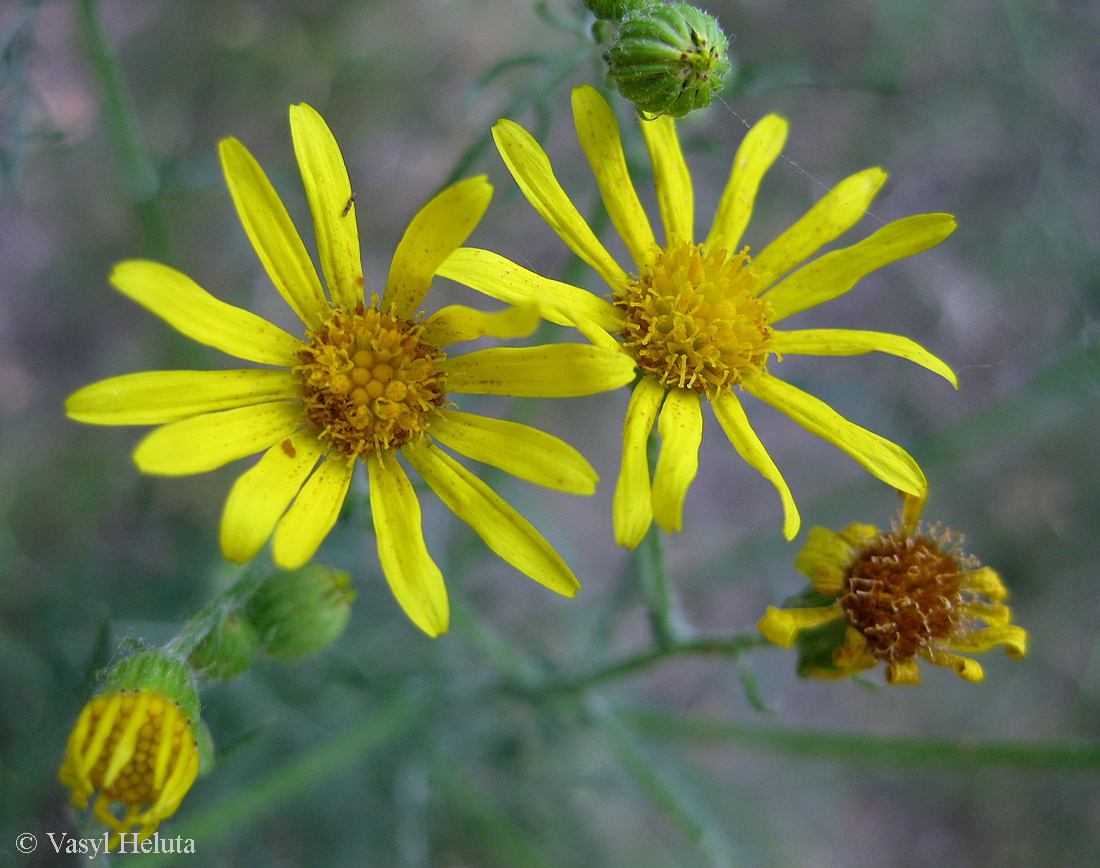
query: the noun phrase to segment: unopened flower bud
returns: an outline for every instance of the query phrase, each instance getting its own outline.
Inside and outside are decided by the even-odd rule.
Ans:
[[[269,654],[279,659],[288,661],[317,653],[337,638],[347,625],[355,592],[349,588],[350,578],[346,573],[318,565],[310,565],[296,571],[274,573],[262,583],[247,604],[247,616],[258,631],[262,648]]]
[[[214,679],[227,679],[235,677],[245,671],[252,661],[259,646],[259,635],[255,626],[248,620],[235,613],[230,613],[224,617],[217,627],[209,632],[190,653],[188,660],[199,675]]]
[[[618,34],[605,54],[608,65],[608,80],[645,115],[681,117],[694,109],[708,106],[713,95],[723,89],[723,78],[730,70],[726,38],[714,17],[686,3],[675,2],[664,5],[648,6],[626,17],[620,24]]]

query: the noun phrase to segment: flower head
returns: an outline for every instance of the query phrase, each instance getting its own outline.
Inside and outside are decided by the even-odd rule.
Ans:
[[[83,811],[92,793],[99,791],[92,810],[105,825],[122,834],[139,825],[139,841],[153,833],[160,821],[174,813],[199,771],[199,755],[193,728],[198,716],[198,697],[185,663],[158,652],[142,652],[120,662],[107,674],[102,691],[88,700],[69,737],[59,776],[62,783],[71,789],[74,806]],[[116,802],[125,809],[121,819],[110,810]]]
[[[844,179],[795,224],[753,256],[741,243],[761,177],[783,148],[788,124],[776,115],[768,115],[748,132],[737,153],[710,232],[696,241],[692,184],[670,116],[639,121],[652,163],[665,242],[659,244],[630,180],[616,122],[609,106],[595,90],[585,85],[572,93],[577,132],[612,222],[635,262],[633,274],[620,266],[601,244],[557,182],[546,154],[524,129],[505,119],[493,128],[498,150],[526,197],[575,254],[595,269],[611,290],[611,303],[590,296],[584,301],[552,281],[559,309],[542,312],[549,318],[574,323],[594,344],[619,348],[641,371],[625,417],[622,465],[613,504],[616,537],[621,545],[637,546],[654,518],[664,531],[679,530],[685,493],[697,472],[702,423],[699,397],[706,399],[736,451],[778,489],[785,513],[783,532],[789,540],[799,531],[799,515],[786,482],[747,420],[737,393],[743,391],[778,409],[807,430],[837,446],[886,483],[917,497],[927,484],[915,461],[899,446],[841,417],[829,406],[774,375],[781,358],[790,355],[850,355],[877,350],[906,358],[956,383],[954,375],[944,363],[907,338],[872,331],[837,329],[780,330],[784,318],[844,294],[866,273],[935,245],[954,230],[954,219],[948,214],[920,214],[888,223],[862,241],[802,263],[860,219],[886,176],[876,167]],[[530,297],[539,279],[510,263],[504,264],[483,251],[459,249],[440,271],[510,302]],[[663,443],[652,482],[646,457],[646,441],[655,423]]]
[[[961,550],[961,536],[948,530],[916,523],[918,508],[883,531],[865,524],[851,524],[838,533],[814,526],[794,564],[812,583],[812,594],[821,605],[790,608],[769,607],[757,627],[770,640],[787,648],[802,638],[799,631],[817,632],[820,642],[808,637],[809,647],[825,647],[831,659],[814,661],[812,652],[805,673],[821,677],[845,676],[885,662],[888,683],[916,684],[919,680],[917,657],[950,668],[967,681],[982,679],[981,665],[961,653],[976,653],[1002,644],[1008,656],[1018,660],[1026,651],[1026,632],[1010,622],[1010,610],[1002,603],[1007,593],[998,575]]]
[[[538,397],[582,395],[630,381],[633,366],[605,349],[575,344],[518,348],[488,348],[453,357],[447,351],[453,343],[483,337],[515,337],[530,334],[537,324],[538,293],[523,304],[492,314],[453,304],[425,317],[418,310],[440,265],[470,234],[488,205],[492,189],[483,177],[468,179],[443,190],[414,217],[397,248],[382,292],[365,293],[354,198],[339,147],[321,116],[305,104],[289,110],[294,145],[313,220],[326,295],[304,245],[270,182],[249,152],[234,138],[220,142],[221,163],[242,224],[272,282],[303,324],[303,336],[296,337],[249,312],[216,300],[182,273],[152,261],[123,261],[111,274],[112,285],[186,335],[236,357],[272,367],[214,371],[164,371],[124,375],[87,386],[67,399],[69,417],[94,424],[160,425],[138,445],[133,458],[143,473],[181,476],[206,471],[260,451],[264,455],[234,483],[222,515],[220,541],[226,558],[246,562],[272,537],[273,560],[281,567],[296,569],[310,559],[335,522],[357,466],[366,465],[379,558],[392,590],[411,619],[432,636],[447,630],[448,608],[443,578],[425,546],[417,497],[396,455],[401,453],[451,510],[470,525],[494,552],[532,578],[565,595],[580,587],[569,568],[529,523],[437,443],[538,484],[573,493],[592,493],[597,475],[579,453],[558,439],[524,425],[458,412],[454,397],[472,393]]]

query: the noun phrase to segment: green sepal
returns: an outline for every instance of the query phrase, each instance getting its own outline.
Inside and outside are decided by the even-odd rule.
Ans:
[[[151,689],[177,703],[194,728],[199,719],[200,703],[193,672],[187,662],[175,656],[159,650],[141,650],[110,665],[102,674],[102,680],[97,693]]]

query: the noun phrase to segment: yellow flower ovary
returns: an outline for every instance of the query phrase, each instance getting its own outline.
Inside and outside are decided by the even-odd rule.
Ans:
[[[643,371],[654,374],[666,388],[687,388],[713,396],[721,389],[738,384],[745,372],[764,372],[772,340],[767,303],[757,295],[747,252],[728,257],[725,250],[707,250],[701,246],[684,243],[659,251],[653,262],[638,279],[623,284],[615,290],[614,301],[624,311],[623,340]]]
[[[445,375],[436,368],[444,353],[421,337],[422,326],[379,310],[377,297],[373,295],[370,308],[359,304],[352,313],[336,309],[314,333],[298,355],[301,364],[293,368],[301,377],[306,424],[321,438],[345,455],[364,459],[375,452],[398,448],[424,431],[429,413],[446,403]]]
[[[101,694],[94,697],[85,706],[70,736],[59,775],[61,782],[71,789],[74,806],[83,810],[93,792],[101,791],[94,804],[94,814],[116,832],[124,833],[137,824],[141,824],[140,839],[150,835],[161,820],[173,813],[198,774],[199,758],[190,723],[177,703],[155,691],[146,689]],[[127,811],[121,820],[109,812],[114,801],[124,805]]]

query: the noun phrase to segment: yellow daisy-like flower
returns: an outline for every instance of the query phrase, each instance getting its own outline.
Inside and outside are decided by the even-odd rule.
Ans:
[[[622,465],[613,503],[616,540],[629,548],[638,544],[654,518],[664,531],[680,530],[684,496],[697,471],[702,422],[699,396],[705,396],[736,451],[778,489],[784,510],[783,534],[793,539],[801,521],[787,484],[749,423],[733,386],[741,388],[847,453],[879,479],[914,496],[925,492],[926,479],[914,460],[897,445],[846,420],[821,401],[773,375],[774,364],[786,354],[849,355],[877,350],[907,358],[956,383],[950,368],[908,338],[870,331],[822,329],[780,331],[776,326],[788,316],[842,295],[870,271],[935,245],[954,230],[954,219],[948,214],[919,214],[886,224],[864,240],[801,264],[860,219],[887,175],[876,167],[846,178],[787,230],[753,257],[739,247],[761,178],[783,148],[788,124],[771,114],[752,127],[738,150],[711,229],[701,244],[695,241],[693,189],[671,117],[639,121],[652,163],[665,240],[659,245],[628,174],[617,125],[611,108],[593,88],[584,86],[573,91],[573,112],[579,138],[612,222],[633,259],[637,275],[628,274],[603,247],[561,187],[544,152],[523,127],[501,119],[492,131],[501,155],[528,200],[576,255],[593,267],[612,290],[612,304],[590,296],[581,304],[558,283],[546,282],[486,251],[459,249],[439,271],[507,301],[557,298],[558,309],[543,316],[576,324],[596,345],[616,347],[642,371],[625,418]],[[656,421],[663,444],[651,483],[645,444]]]
[[[146,839],[161,821],[173,813],[194,781],[199,769],[199,755],[190,723],[179,705],[156,690],[113,691],[95,696],[85,706],[70,735],[59,777],[62,783],[71,789],[74,806],[83,811],[90,796],[99,790],[92,810],[104,824],[119,833],[126,833],[139,824],[138,841]],[[126,808],[121,820],[110,812],[115,802]]]
[[[606,349],[576,344],[519,348],[488,348],[455,357],[444,352],[453,343],[485,336],[510,337],[531,334],[538,322],[532,303],[489,314],[454,304],[423,318],[417,313],[438,267],[469,235],[487,208],[492,189],[483,177],[461,181],[437,195],[414,217],[395,251],[383,293],[365,295],[354,201],[347,171],[335,140],[321,116],[305,104],[289,110],[293,141],[311,212],[328,298],[290,217],[261,168],[240,142],[231,138],[220,142],[221,163],[240,219],[274,285],[304,324],[304,337],[295,337],[252,313],[216,300],[182,273],[152,261],[123,261],[111,274],[112,285],[186,335],[241,359],[274,367],[216,371],[159,371],[121,376],[87,386],[67,399],[68,416],[92,424],[160,425],[135,448],[134,462],[146,474],[183,475],[204,472],[262,450],[264,456],[232,486],[222,515],[220,539],[224,556],[240,563],[253,557],[271,535],[274,562],[290,570],[308,562],[335,522],[358,463],[366,464],[372,514],[381,566],[398,601],[417,626],[434,637],[448,628],[448,603],[442,575],[425,548],[418,499],[396,455],[399,451],[452,511],[471,526],[493,551],[524,573],[561,594],[572,595],[579,586],[572,572],[537,531],[486,485],[436,444],[554,490],[591,494],[598,478],[588,462],[566,443],[528,426],[458,412],[451,396],[476,393],[531,397],[583,395],[631,381],[632,365]]]
[[[826,605],[797,608],[768,607],[757,626],[767,639],[788,648],[797,640],[800,631],[846,621],[842,636],[837,634],[831,665],[809,668],[806,673],[820,677],[843,677],[885,662],[888,684],[918,684],[918,657],[953,670],[967,681],[979,681],[983,674],[979,663],[963,655],[1003,645],[1009,658],[1022,659],[1026,650],[1026,630],[1010,623],[1011,611],[1003,603],[1007,593],[997,573],[961,551],[961,536],[946,530],[917,524],[918,506],[886,532],[865,524],[852,524],[837,533],[822,527],[813,527],[794,565],[811,580],[815,594],[834,601]]]

